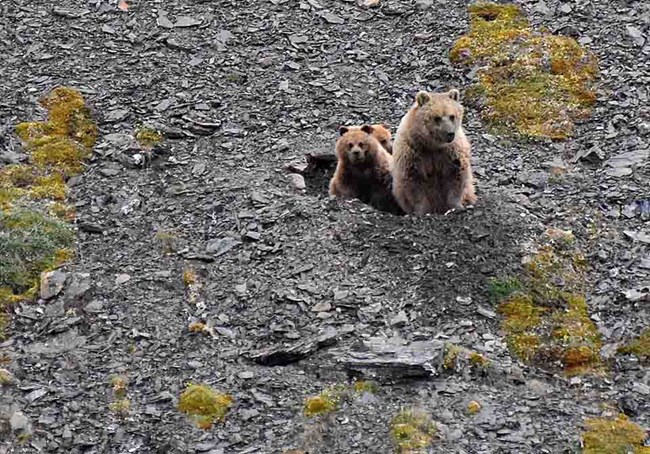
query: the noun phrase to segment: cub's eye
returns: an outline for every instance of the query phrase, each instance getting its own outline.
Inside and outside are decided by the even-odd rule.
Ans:
[[[364,144],[362,143],[360,143],[358,144],[359,148],[363,148]]]
[[[441,121],[441,117],[437,116],[435,117],[434,118],[434,122],[436,123],[440,123]]]
[[[453,115],[451,115],[450,118],[451,121],[454,122],[456,117]]]
[[[353,144],[351,143],[349,143],[348,146],[349,149],[352,149],[353,148]]]

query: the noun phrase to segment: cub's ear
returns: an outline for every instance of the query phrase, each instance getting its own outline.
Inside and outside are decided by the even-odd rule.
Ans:
[[[385,123],[381,123],[381,126],[390,131],[390,125],[384,122]]]
[[[361,128],[362,131],[368,134],[372,134],[373,132],[373,127],[370,125],[363,125]]]
[[[460,100],[460,94],[459,90],[455,89],[451,89],[450,91],[449,89],[448,96],[453,100],[459,102]]]
[[[428,102],[429,102],[430,98],[429,94],[427,92],[423,91],[419,91],[416,96],[416,100],[418,107],[421,107]]]
[[[349,130],[350,129],[346,126],[341,126],[339,129],[339,135],[341,136],[348,132]]]

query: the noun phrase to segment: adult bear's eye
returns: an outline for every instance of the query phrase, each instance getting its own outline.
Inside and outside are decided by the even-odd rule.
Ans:
[[[451,121],[454,122],[456,117],[453,115],[451,115],[450,118]]]
[[[441,121],[441,117],[437,116],[435,117],[434,118],[434,122],[436,123],[440,123]]]

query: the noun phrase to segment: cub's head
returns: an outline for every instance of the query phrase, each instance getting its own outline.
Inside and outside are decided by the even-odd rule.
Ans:
[[[460,103],[460,92],[456,89],[452,89],[444,93],[432,93],[421,91],[416,95],[415,114],[417,121],[420,126],[420,133],[436,143],[445,144],[453,142],[455,138],[462,121],[464,110]]]
[[[390,153],[392,153],[392,135],[390,129],[388,125],[384,123],[380,124],[376,124],[372,125],[373,129],[373,135],[384,149]]]
[[[352,164],[359,164],[372,161],[374,152],[377,145],[377,141],[373,136],[374,128],[370,125],[364,125],[360,127],[356,126],[343,126],[339,128],[339,132],[340,136],[336,143],[336,152],[339,160],[343,160]]]

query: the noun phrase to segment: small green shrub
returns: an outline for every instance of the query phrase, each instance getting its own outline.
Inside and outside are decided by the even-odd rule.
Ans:
[[[64,223],[54,218],[32,210],[22,209],[11,211],[0,211],[0,288],[9,288],[16,294],[21,294],[37,284],[42,271],[55,267],[70,257],[70,248],[74,242],[74,232]]]

